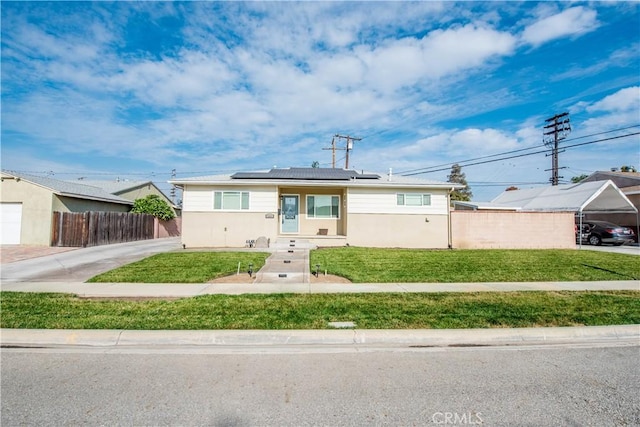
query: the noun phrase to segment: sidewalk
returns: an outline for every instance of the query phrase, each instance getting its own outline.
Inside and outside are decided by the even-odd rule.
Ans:
[[[2,282],[2,291],[72,293],[81,297],[98,298],[177,298],[211,294],[237,295],[244,294],[299,293],[398,293],[457,292],[494,292],[517,291],[559,291],[640,290],[640,281],[595,281],[591,282],[497,282],[475,283],[304,283],[296,282],[243,284],[236,283],[172,284],[108,283],[57,282]]]

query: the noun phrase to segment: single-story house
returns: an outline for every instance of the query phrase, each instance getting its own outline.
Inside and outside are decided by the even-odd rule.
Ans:
[[[101,188],[77,182],[72,182],[60,180],[49,177],[42,177],[7,171],[1,171],[0,176],[0,244],[20,244],[49,246],[51,241],[52,219],[53,211],[66,212],[105,211],[128,212],[134,204],[131,200],[111,194]]]
[[[143,198],[149,195],[157,195],[160,199],[165,201],[172,209],[177,216],[181,216],[181,209],[177,206],[151,181],[136,180],[136,181],[116,179],[117,180],[89,180],[83,179],[74,182],[101,188],[105,191],[109,193],[131,201]]]
[[[242,247],[249,241],[263,237],[270,240],[293,238],[302,238],[321,246],[337,246],[350,245],[375,247],[446,248],[451,246],[449,207],[451,190],[462,187],[457,184],[423,180],[392,175],[382,175],[335,168],[275,168],[268,171],[240,172],[231,175],[211,176],[177,179],[168,182],[183,189],[182,242],[187,247]]]

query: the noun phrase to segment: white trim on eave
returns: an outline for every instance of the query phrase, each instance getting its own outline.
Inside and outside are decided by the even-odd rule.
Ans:
[[[171,184],[179,187],[192,186],[239,186],[274,187],[314,187],[347,188],[427,188],[448,190],[451,191],[457,188],[465,188],[461,185],[452,183],[427,183],[383,181],[370,182],[356,181],[343,181],[293,180],[259,180],[239,179],[237,180],[222,180],[190,181],[167,181]]]

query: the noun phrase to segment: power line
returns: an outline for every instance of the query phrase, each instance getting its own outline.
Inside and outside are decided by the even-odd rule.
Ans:
[[[539,154],[548,152],[548,150],[542,150],[534,152],[522,154],[513,156],[504,157],[496,159],[483,161],[461,165],[459,165],[464,167],[477,165],[490,163],[499,161]],[[573,148],[586,145],[632,136],[636,135],[640,135],[640,132],[633,133],[622,135],[576,144],[565,146],[564,149]],[[451,168],[450,167],[443,168],[420,172],[409,173],[401,174],[404,176],[409,176],[421,174],[430,173],[448,170]],[[451,163],[447,164],[451,166]]]
[[[545,144],[539,144],[531,147],[513,150],[469,159],[436,165],[397,172],[400,175],[413,172],[422,171],[429,172],[429,169],[437,168],[450,165],[456,163],[460,164],[468,162],[511,154],[530,150],[546,146]],[[630,129],[640,127],[640,124],[620,128],[586,135],[585,135],[564,140],[564,143],[581,139]]]

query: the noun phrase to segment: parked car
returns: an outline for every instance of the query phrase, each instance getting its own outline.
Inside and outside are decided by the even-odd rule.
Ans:
[[[615,245],[621,245],[635,242],[635,232],[630,228],[620,226],[609,222],[603,221],[587,220],[589,221],[583,221],[580,236],[583,243],[588,243],[595,246],[601,245],[603,243],[607,243]],[[578,225],[576,225],[576,234],[577,232]],[[577,235],[575,239],[579,239]]]

